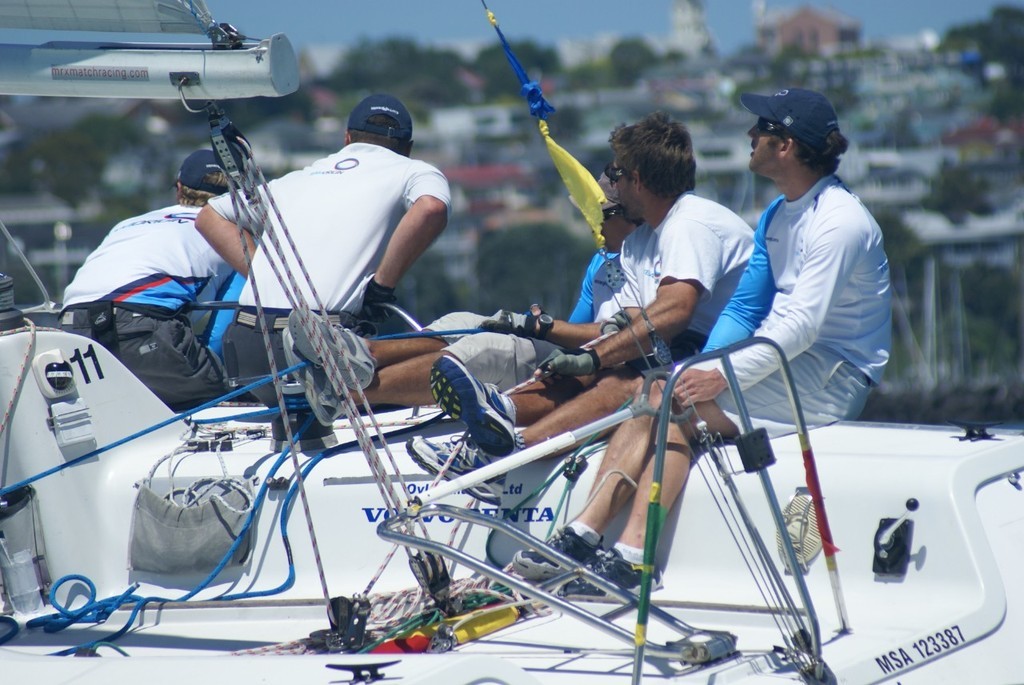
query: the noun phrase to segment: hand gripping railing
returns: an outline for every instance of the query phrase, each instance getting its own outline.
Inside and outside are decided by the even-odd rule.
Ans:
[[[417,537],[409,533],[417,519],[428,516],[448,516],[456,520],[498,531],[527,547],[537,547],[537,540],[528,534],[493,516],[470,509],[439,504],[422,506],[413,506],[383,521],[377,528],[378,536],[386,540],[451,559],[526,596],[559,610],[628,645],[634,645],[634,636],[626,629],[612,622],[617,610],[608,615],[600,615],[555,594],[553,590],[574,578],[583,578],[629,607],[637,608],[637,597],[581,566],[579,562],[543,544],[539,550],[559,563],[567,571],[537,586],[510,574],[447,544]],[[681,639],[661,645],[653,645],[647,650],[651,656],[678,660],[687,665],[701,665],[735,652],[735,637],[725,632],[700,630],[681,621],[659,607],[650,608],[651,616],[681,635]]]

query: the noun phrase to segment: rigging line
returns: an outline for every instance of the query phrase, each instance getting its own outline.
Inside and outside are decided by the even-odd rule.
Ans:
[[[13,237],[5,223],[0,218],[0,230],[6,239],[7,243],[7,249],[12,251],[16,254],[28,273],[30,275],[43,297],[42,307],[44,312],[52,312],[57,311],[54,307],[55,303],[51,300],[46,287],[40,278],[34,267],[28,259],[20,244]]]
[[[250,277],[250,285],[257,311],[258,324],[262,333],[264,348],[274,380],[273,386],[290,452],[301,504],[305,518],[318,577],[326,606],[329,605],[331,595],[328,585],[301,468],[298,459],[298,450],[291,428],[283,392],[283,379],[278,375],[276,361],[264,315],[256,279]],[[243,153],[240,173],[243,183],[250,183],[256,190],[266,185],[261,172],[254,176],[255,164],[251,149],[239,140],[239,147]],[[238,225],[238,232],[244,259],[250,275],[252,275],[252,255],[249,249],[249,244],[245,237],[241,220]],[[227,175],[228,182],[236,217],[240,216],[241,204],[237,188],[231,175]],[[263,219],[265,214],[256,218]],[[254,193],[252,197],[259,197]]]
[[[343,381],[338,365],[339,359],[328,352],[321,327],[312,325],[312,313],[290,269],[275,226],[265,211],[257,217],[263,224],[261,238],[265,238],[274,249],[274,255],[267,251],[267,261],[293,307],[299,314],[299,319],[321,361],[335,392],[342,400],[342,406],[373,475],[384,504],[395,509],[399,508],[400,497],[396,492],[396,480],[398,492],[407,493],[404,479],[382,430],[377,422],[372,410],[361,389],[355,390],[391,464],[393,477],[385,469],[376,450],[372,447],[370,436],[361,421],[357,421],[358,411],[350,390]],[[309,289],[321,312],[329,335],[333,336],[335,347],[342,351],[340,362],[345,368],[349,378],[354,376],[348,357],[333,327],[327,322],[326,311],[278,207],[261,172],[252,159],[251,151],[247,150],[245,165],[248,179],[254,167],[263,197],[276,216],[282,233],[289,246]],[[275,388],[280,406],[284,405],[279,384]],[[305,497],[305,489],[300,488],[304,509],[308,509]],[[430,538],[423,522],[418,522],[424,536]],[[291,445],[290,426],[285,422],[286,435]],[[264,330],[264,341],[269,351],[269,335]],[[257,309],[263,321],[261,305],[257,299]],[[251,279],[254,295],[256,297],[255,279]],[[272,369],[274,365],[272,355],[268,350]],[[247,256],[248,263],[251,271],[251,256]],[[281,262],[280,267],[275,261],[274,256]],[[311,519],[307,513],[307,520],[311,526]],[[282,416],[286,410],[281,406]]]
[[[716,465],[722,482],[728,489],[730,496],[723,501],[734,503],[730,508],[743,524],[740,530],[746,530],[750,542],[757,553],[756,558],[762,559],[761,571],[768,574],[770,580],[766,587],[777,588],[773,595],[778,606],[784,607],[795,616],[799,616],[799,609],[786,588],[759,535],[750,530],[752,524],[748,523],[749,518],[734,483],[732,468],[724,450],[718,450],[717,445],[724,446],[724,441],[720,433],[711,434],[705,419],[699,414],[698,403],[692,400],[684,387],[685,403],[693,413],[692,424],[698,432],[697,439],[708,448],[709,454]],[[796,621],[810,632],[810,628],[796,617]]]
[[[735,521],[737,516],[743,525],[736,528],[740,531],[746,531],[740,535],[747,545],[752,545],[756,553],[751,559],[760,559],[759,563],[755,564],[763,576],[767,575],[767,581],[762,578],[765,587],[770,588],[777,606],[783,607],[790,618],[813,640],[811,626],[800,618],[801,614],[761,539],[747,513],[733,479],[729,462],[724,457],[724,450],[719,450],[717,446],[723,443],[721,434],[713,434],[709,431],[707,421],[699,414],[697,403],[692,400],[687,393],[685,401],[674,398],[692,412],[691,423],[696,430],[699,443],[705,446],[718,471],[720,478],[719,488],[724,488],[722,502],[731,503],[728,508]],[[783,638],[791,648],[813,660],[814,656],[805,649],[800,649],[792,643],[790,635],[784,630],[778,619],[775,619]],[[757,579],[752,572],[752,578],[768,604],[768,600]],[[728,497],[723,496],[727,491]]]
[[[715,478],[713,466],[706,463],[707,459],[697,459],[697,469],[703,479],[728,531],[736,546],[752,580],[766,607],[778,609],[785,606],[785,602],[778,596],[763,567],[764,562],[759,562],[751,540],[740,520],[735,507],[731,506],[731,501],[720,478]],[[791,638],[794,627],[799,627],[798,622],[788,626],[785,621],[791,617],[788,613],[780,615],[779,611],[772,611],[771,616],[783,640],[789,649],[794,650]],[[725,446],[716,439],[705,445],[708,457],[717,468],[720,475],[728,460],[723,458],[720,448]],[[711,456],[711,450],[716,450],[716,456]]]
[[[293,307],[299,314],[299,320],[321,362],[336,395],[343,398],[343,407],[348,418],[354,425],[357,411],[349,389],[343,381],[338,365],[339,359],[329,353],[321,327],[312,325],[312,313],[288,265],[287,258],[277,234],[277,227],[268,221],[261,236],[266,238],[274,249],[273,256],[268,250],[267,261],[279,283],[286,285],[286,279],[282,277],[282,269],[287,279],[285,293]],[[339,351],[344,349],[334,329],[327,321],[327,312],[276,203],[260,172],[260,181],[265,192],[266,201],[274,212],[291,252],[322,315],[328,332]],[[405,491],[404,480],[380,428],[375,422],[374,413],[362,392],[359,388],[356,393],[372,423],[396,474],[401,491]],[[398,508],[399,497],[395,492],[392,480],[379,465],[371,464],[371,468],[381,483],[385,482],[392,485],[391,491],[381,490],[385,504]],[[360,428],[354,428],[360,447],[369,462],[379,459],[377,452],[370,447],[368,434]],[[354,377],[347,353],[341,352],[340,362],[345,368],[348,377]],[[281,262],[280,267],[275,261],[274,256]]]

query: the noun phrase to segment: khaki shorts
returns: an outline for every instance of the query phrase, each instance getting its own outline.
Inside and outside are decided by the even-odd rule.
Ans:
[[[484,332],[473,334],[461,334],[441,337],[450,344],[444,351],[460,360],[478,380],[496,385],[500,390],[505,391],[529,379],[537,368],[551,352],[562,348],[550,342],[506,334]],[[433,331],[460,330],[478,328],[481,322],[492,317],[468,312],[455,312],[444,316],[430,323],[426,328]]]

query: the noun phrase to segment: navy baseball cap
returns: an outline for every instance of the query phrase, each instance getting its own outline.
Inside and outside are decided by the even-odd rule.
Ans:
[[[182,185],[196,190],[218,194],[228,193],[228,185],[216,185],[202,181],[206,175],[222,171],[218,158],[211,150],[205,149],[193,152],[183,161],[176,178]]]
[[[768,96],[749,93],[740,94],[740,102],[750,112],[771,121],[780,123],[786,127],[793,137],[817,151],[824,150],[828,133],[839,129],[837,114],[833,106],[825,96],[818,92],[799,88],[790,88]]]
[[[367,132],[406,141],[410,140],[412,136],[412,120],[410,114],[402,102],[393,96],[386,94],[373,94],[363,99],[351,112],[348,121],[348,129]],[[369,123],[367,119],[379,114],[390,116],[397,122],[397,127],[380,126]]]

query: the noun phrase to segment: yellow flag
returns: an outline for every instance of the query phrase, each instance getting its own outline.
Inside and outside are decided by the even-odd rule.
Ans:
[[[603,220],[602,206],[606,201],[604,194],[592,174],[577,160],[551,138],[546,120],[538,121],[540,131],[555,166],[570,195],[575,201],[592,231],[597,247],[604,247],[604,238],[601,233]]]

